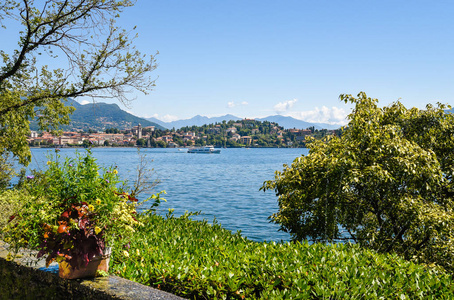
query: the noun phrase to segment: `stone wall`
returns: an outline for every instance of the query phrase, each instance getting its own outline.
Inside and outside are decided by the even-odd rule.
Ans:
[[[8,251],[5,249],[5,245],[0,242],[0,299],[95,299],[99,300],[110,299],[153,299],[172,300],[183,299],[174,295],[115,276],[102,277],[80,280],[82,279],[71,280],[63,279],[58,276],[58,265],[52,265],[46,269],[44,260],[36,260],[33,253],[21,253],[21,256],[12,261],[6,259]]]

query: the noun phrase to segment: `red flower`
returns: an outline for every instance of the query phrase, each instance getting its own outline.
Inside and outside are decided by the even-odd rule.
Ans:
[[[69,213],[70,212],[67,211],[63,212],[64,213],[60,216],[63,218],[69,218]]]

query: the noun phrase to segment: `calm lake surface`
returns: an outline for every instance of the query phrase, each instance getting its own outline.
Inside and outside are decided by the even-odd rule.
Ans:
[[[289,240],[289,234],[278,231],[278,225],[269,223],[268,217],[278,210],[277,199],[273,191],[264,192],[259,190],[264,181],[273,179],[275,170],[283,170],[283,164],[289,164],[297,157],[308,153],[307,149],[264,148],[252,149],[241,148],[229,149],[222,149],[220,154],[191,154],[175,149],[157,149],[145,148],[140,150],[150,162],[149,166],[154,169],[154,178],[160,180],[159,185],[155,187],[153,193],[164,190],[168,193],[164,197],[168,201],[161,204],[158,210],[159,214],[165,215],[169,209],[174,209],[174,213],[178,216],[187,211],[192,212],[201,211],[201,215],[192,217],[195,219],[206,219],[211,222],[214,218],[226,228],[234,232],[239,231],[245,236],[256,241],[270,241]],[[95,148],[91,151],[100,164],[107,167],[117,165],[122,179],[134,180],[137,166],[139,162],[139,156],[136,148]],[[35,147],[32,151],[33,158],[30,168],[46,168],[47,154],[54,154],[54,150]],[[59,153],[62,157],[66,156],[74,157],[76,149],[64,149]],[[80,152],[84,152],[83,148],[76,150]],[[150,195],[142,195],[143,199]]]

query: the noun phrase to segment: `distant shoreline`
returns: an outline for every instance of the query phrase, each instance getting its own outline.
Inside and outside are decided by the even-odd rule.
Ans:
[[[199,146],[187,147],[151,147],[129,146],[122,145],[120,146],[98,146],[88,147],[78,146],[58,145],[45,145],[41,146],[29,146],[30,149],[38,149],[43,148],[54,149],[59,148],[57,149],[72,148],[80,148],[84,149],[93,148],[130,148],[151,149],[183,149],[196,148]],[[242,149],[240,148],[249,149],[261,149],[259,148],[268,149],[295,149],[300,148],[302,149],[307,147],[278,147],[256,146],[252,146],[250,147],[214,147],[217,149]]]

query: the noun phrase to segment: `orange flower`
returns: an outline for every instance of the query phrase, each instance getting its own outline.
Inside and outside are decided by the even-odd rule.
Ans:
[[[57,232],[60,233],[67,232],[67,226],[65,225],[60,225],[58,228]]]
[[[57,230],[58,233],[68,232],[67,223],[66,221],[60,221],[58,222],[60,225]]]

